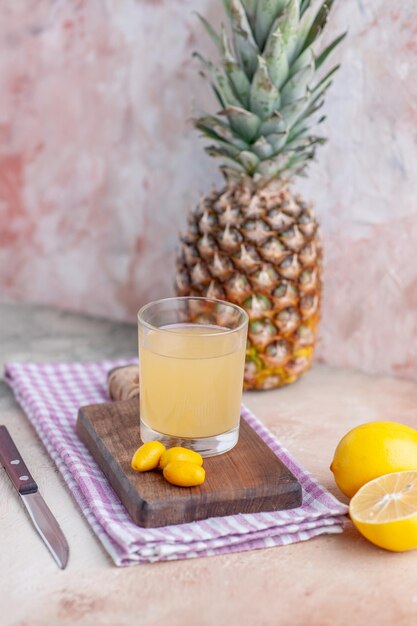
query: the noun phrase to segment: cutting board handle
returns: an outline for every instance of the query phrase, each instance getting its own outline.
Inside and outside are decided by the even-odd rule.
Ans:
[[[5,425],[0,425],[0,461],[9,477],[13,485],[20,494],[26,494],[38,492],[38,487],[25,464],[14,442]]]

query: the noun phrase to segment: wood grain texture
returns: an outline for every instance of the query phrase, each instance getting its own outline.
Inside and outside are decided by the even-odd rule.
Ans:
[[[176,487],[166,482],[159,470],[139,474],[130,468],[130,462],[134,452],[141,444],[139,432],[139,411],[137,399],[131,400],[87,406],[80,409],[77,422],[77,433],[91,453],[125,506],[135,523],[144,527],[154,527],[183,523],[216,516],[293,508],[301,505],[301,487],[293,475],[249,425],[242,419],[239,441],[235,448],[226,454],[205,459],[206,481],[200,487],[186,488]]]

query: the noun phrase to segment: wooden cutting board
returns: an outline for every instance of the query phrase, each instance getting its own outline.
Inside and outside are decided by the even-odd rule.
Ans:
[[[156,527],[193,521],[216,516],[295,508],[301,504],[302,498],[300,485],[293,475],[249,425],[242,419],[238,444],[229,453],[205,459],[206,481],[200,487],[186,488],[176,487],[166,482],[159,470],[143,473],[132,471],[130,461],[136,449],[140,446],[138,398],[131,400],[86,406],[80,409],[77,421],[77,433],[91,453],[136,524],[143,527]]]

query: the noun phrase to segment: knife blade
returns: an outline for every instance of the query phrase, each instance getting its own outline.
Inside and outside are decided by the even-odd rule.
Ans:
[[[58,565],[62,570],[66,567],[69,555],[69,547],[66,539],[57,521],[39,492],[37,484],[31,475],[5,425],[0,425],[0,461],[13,485],[19,494],[37,531]]]

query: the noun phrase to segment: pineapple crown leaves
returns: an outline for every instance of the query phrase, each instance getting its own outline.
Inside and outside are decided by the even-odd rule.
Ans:
[[[223,24],[219,34],[203,16],[197,15],[219,52],[221,61],[218,66],[195,52],[202,65],[203,74],[210,82],[221,108],[216,114],[202,113],[195,121],[195,126],[214,143],[206,148],[209,154],[221,159],[221,169],[226,176],[236,178],[249,177],[257,184],[262,185],[277,177],[287,178],[294,174],[303,174],[308,163],[315,155],[316,146],[324,143],[325,139],[314,134],[314,129],[326,118],[317,114],[324,102],[324,95],[338,69],[338,64],[322,76],[321,67],[347,34],[338,35],[324,50],[317,51],[317,41],[326,25],[328,14],[335,0],[223,0],[231,34],[231,39]]]

